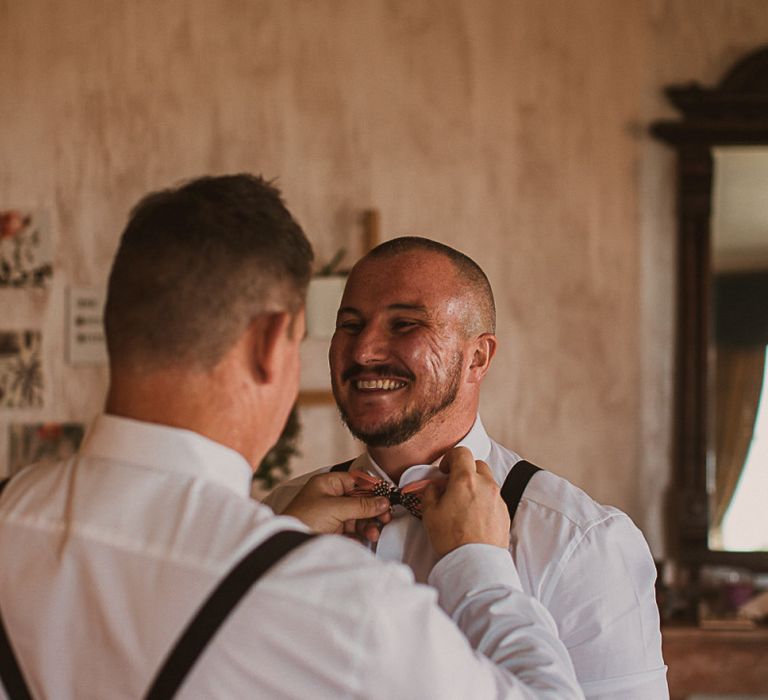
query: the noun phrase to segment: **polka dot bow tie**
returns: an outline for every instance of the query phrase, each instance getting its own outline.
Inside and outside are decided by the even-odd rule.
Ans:
[[[427,485],[443,480],[441,479],[425,479],[409,483],[405,487],[400,488],[384,480],[360,471],[349,471],[355,479],[356,487],[349,495],[368,496],[384,496],[390,501],[391,505],[401,505],[410,513],[417,518],[422,518],[422,507],[421,496]]]

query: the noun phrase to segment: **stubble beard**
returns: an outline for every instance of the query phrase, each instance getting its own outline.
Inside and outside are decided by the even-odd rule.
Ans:
[[[420,432],[432,418],[449,408],[456,401],[460,383],[462,356],[459,351],[447,373],[445,388],[436,401],[426,406],[416,406],[409,411],[404,410],[398,415],[386,420],[372,429],[367,430],[356,424],[342,403],[337,387],[333,385],[333,390],[340,416],[342,420],[354,437],[370,447],[393,447],[404,443]]]

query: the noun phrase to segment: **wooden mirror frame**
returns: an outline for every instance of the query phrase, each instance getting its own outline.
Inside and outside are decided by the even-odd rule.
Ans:
[[[710,499],[707,486],[709,470],[714,463],[713,414],[713,352],[711,234],[713,147],[733,145],[768,145],[768,49],[767,45],[750,54],[736,64],[714,89],[705,88],[696,83],[668,87],[665,91],[667,98],[682,114],[682,119],[658,121],[652,124],[651,134],[675,148],[677,155],[677,266],[678,272],[673,492],[670,506],[673,559],[696,570],[703,564],[724,565],[768,572],[768,552],[725,552],[710,550],[708,544]]]

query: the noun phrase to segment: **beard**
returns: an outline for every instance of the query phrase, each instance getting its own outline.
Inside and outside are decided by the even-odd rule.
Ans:
[[[459,390],[462,361],[462,354],[458,352],[448,370],[444,381],[436,384],[434,390],[425,392],[427,397],[411,409],[404,409],[399,414],[384,420],[376,426],[367,429],[355,423],[354,417],[350,415],[343,404],[334,382],[333,391],[341,418],[354,437],[371,447],[391,447],[402,444],[420,432],[432,418],[444,411],[455,402]]]

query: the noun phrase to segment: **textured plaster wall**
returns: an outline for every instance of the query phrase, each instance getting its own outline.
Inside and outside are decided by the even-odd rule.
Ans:
[[[648,122],[671,113],[660,94],[664,83],[693,80],[712,83],[744,52],[768,40],[768,14],[764,0],[413,0],[182,0],[119,2],[114,0],[0,0],[0,209],[23,205],[49,207],[55,235],[55,275],[49,292],[0,291],[0,328],[37,327],[44,332],[45,407],[0,412],[0,458],[7,451],[6,424],[13,420],[88,420],[100,409],[107,377],[105,368],[73,368],[64,363],[64,288],[69,285],[103,286],[126,212],[142,193],[194,175],[249,170],[276,177],[323,260],[344,244],[355,258],[360,251],[360,212],[373,205],[382,212],[384,237],[414,233],[437,238],[470,254],[486,269],[497,294],[501,346],[483,400],[484,420],[492,435],[516,451],[574,481],[599,499],[627,510],[648,535],[656,554],[662,552],[661,502],[670,471],[674,270],[673,229],[673,159],[647,136]],[[355,449],[330,406],[304,410],[301,469],[353,455]]]

